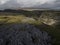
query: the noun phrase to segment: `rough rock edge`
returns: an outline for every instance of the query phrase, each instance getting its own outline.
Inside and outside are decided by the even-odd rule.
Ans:
[[[12,25],[7,25],[0,27],[0,45],[51,45],[50,40],[51,42],[51,36],[49,36],[47,32],[43,31],[43,32],[38,29],[32,25],[26,24],[10,24]]]

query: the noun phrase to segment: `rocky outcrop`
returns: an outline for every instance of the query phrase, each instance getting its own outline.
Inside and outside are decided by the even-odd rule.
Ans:
[[[48,34],[47,32],[40,31],[40,30],[36,28],[32,25],[26,24],[12,24],[8,25],[0,26],[0,45],[52,45],[50,44],[51,38]]]
[[[52,12],[54,13],[50,12],[44,12],[46,13],[42,13],[42,15],[40,17],[40,21],[44,23],[44,24],[51,25],[58,25],[59,22],[60,24],[60,13],[58,12]]]

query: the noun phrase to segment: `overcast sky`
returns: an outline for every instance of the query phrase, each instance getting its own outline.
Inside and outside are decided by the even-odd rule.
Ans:
[[[56,9],[60,9],[60,0],[0,0],[0,9],[4,9],[13,8],[11,9],[18,8],[24,8],[29,7],[32,8],[30,7],[37,8],[47,8]]]

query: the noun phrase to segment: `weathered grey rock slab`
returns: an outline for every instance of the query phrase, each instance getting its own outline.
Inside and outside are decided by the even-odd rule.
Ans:
[[[32,25],[26,24],[13,24],[9,25],[6,25],[1,27],[0,25],[0,45],[51,45],[50,42],[51,39],[47,32],[43,32],[38,29]]]

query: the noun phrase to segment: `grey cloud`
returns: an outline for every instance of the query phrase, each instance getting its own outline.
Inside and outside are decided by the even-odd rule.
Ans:
[[[10,9],[19,8],[17,7],[22,6],[16,2],[17,1],[11,0],[9,1],[4,4],[0,5],[0,8],[3,9],[12,8]]]
[[[55,9],[60,9],[60,0],[56,0],[54,3],[50,3],[49,5],[49,3],[45,3],[41,5],[36,4],[34,7],[37,8],[44,8]]]
[[[23,0],[19,0],[19,4],[17,1],[18,0],[10,0],[5,3],[1,5],[0,4],[0,9],[5,9],[9,8],[13,9],[20,8],[30,7],[30,8],[34,7],[32,8],[43,8],[56,9],[60,9],[60,0],[52,1],[54,2],[48,2],[51,0],[46,1],[48,0],[44,1],[45,0],[41,1],[43,0],[37,0],[33,1],[29,0],[31,1],[28,0],[24,1]],[[43,4],[42,5],[42,3],[43,3]]]

